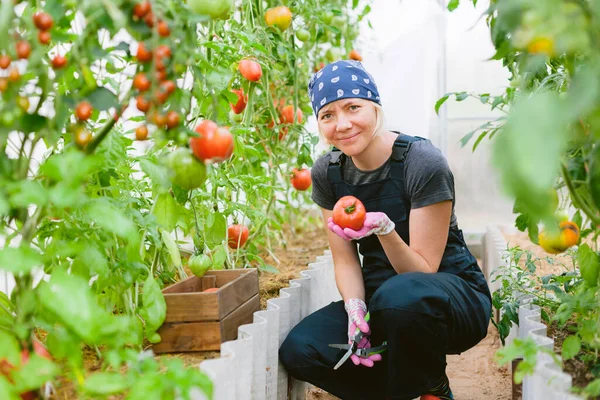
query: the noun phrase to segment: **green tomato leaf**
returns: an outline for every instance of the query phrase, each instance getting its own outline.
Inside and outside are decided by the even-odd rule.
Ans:
[[[92,105],[96,110],[104,111],[112,107],[118,107],[118,101],[116,95],[109,90],[103,87],[98,87],[90,94],[89,94],[87,98]]]
[[[172,237],[169,232],[160,229],[162,240],[169,254],[170,258],[172,262],[169,266],[169,270],[171,271],[174,269],[170,267],[172,266],[176,268],[181,268],[182,266],[181,259],[181,255],[178,247],[175,241]]]
[[[18,341],[15,336],[3,330],[0,330],[0,359],[5,359],[9,362],[15,366],[19,364],[21,359],[20,352],[20,347]]]
[[[15,388],[21,393],[26,391],[38,389],[40,387],[46,382],[52,379],[60,373],[58,366],[48,359],[41,357],[34,353],[32,353],[28,362],[27,362],[18,369],[13,371],[11,375],[15,383]]]
[[[441,107],[448,99],[452,93],[448,93],[438,100],[435,104],[435,111],[439,116],[439,110]]]
[[[153,213],[156,217],[158,222],[166,231],[171,232],[175,227],[177,219],[177,204],[175,200],[168,192],[166,193],[160,194],[157,198],[154,208]]]
[[[83,388],[86,393],[97,396],[103,396],[120,393],[127,389],[129,384],[125,376],[117,372],[99,372],[89,376],[84,383]]]
[[[31,272],[35,268],[41,266],[43,262],[42,256],[35,250],[29,247],[23,245],[17,248],[13,247],[8,247],[0,250],[0,269],[8,271],[15,274],[22,274]]]
[[[86,215],[89,219],[102,228],[122,238],[134,240],[137,234],[137,229],[135,224],[117,207],[105,199],[95,199],[88,204],[85,208]]]
[[[146,158],[142,158],[138,161],[142,170],[150,179],[157,188],[160,193],[168,191],[171,184],[169,176],[169,172],[166,166],[157,164],[150,160]]]
[[[563,343],[562,348],[562,356],[564,360],[568,360],[576,356],[579,352],[581,348],[581,342],[578,336],[573,335],[566,338]]]
[[[0,375],[0,398],[7,400],[21,400],[22,398],[15,392],[14,387],[7,379],[7,378],[2,375]]]
[[[212,257],[213,265],[213,269],[218,270],[224,269],[225,262],[227,259],[227,251],[225,245],[220,245],[213,254]]]
[[[145,321],[146,336],[154,342],[156,342],[161,339],[156,333],[156,331],[164,322],[166,315],[166,302],[158,284],[151,274],[145,282],[143,288],[143,296],[142,294],[143,308],[139,311],[140,315]]]

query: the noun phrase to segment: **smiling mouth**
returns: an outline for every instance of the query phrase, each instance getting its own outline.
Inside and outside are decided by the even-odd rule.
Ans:
[[[357,134],[359,133],[355,134],[349,137],[340,139],[340,141],[346,141],[355,137],[359,135]]]

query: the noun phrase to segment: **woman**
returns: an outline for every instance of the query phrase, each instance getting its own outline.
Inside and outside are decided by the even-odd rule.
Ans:
[[[486,336],[491,310],[490,291],[476,260],[468,250],[454,214],[454,189],[453,176],[442,153],[427,140],[385,130],[379,93],[372,77],[359,62],[342,60],[328,65],[314,75],[309,84],[309,93],[321,136],[335,148],[318,159],[312,168],[313,200],[321,207],[324,220],[328,226],[328,238],[334,263],[336,283],[344,301],[335,302],[308,316],[292,329],[280,349],[280,359],[291,376],[311,383],[343,399],[413,399],[426,394],[445,400],[453,398],[445,371],[447,354],[457,354],[474,346]],[[361,230],[343,229],[332,221],[332,209],[337,200],[346,195],[353,195],[362,201],[368,211],[366,220]],[[328,346],[337,343],[351,343],[357,328],[364,334],[358,348],[383,345],[387,341],[387,350],[383,353],[360,357],[353,353],[351,360],[334,369],[346,351]],[[356,247],[363,257],[362,265]]]

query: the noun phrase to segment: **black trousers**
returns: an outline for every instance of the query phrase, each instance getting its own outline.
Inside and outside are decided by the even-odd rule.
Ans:
[[[347,315],[342,301],[332,303],[308,316],[292,329],[279,350],[280,360],[290,375],[297,379],[311,383],[342,399],[412,399],[425,393],[436,384],[445,372],[447,354],[457,354],[474,346],[486,336],[491,312],[491,301],[488,294],[477,291],[464,280],[456,275],[440,272],[433,274],[415,272],[396,275],[383,283],[374,294],[368,305],[371,318],[371,342],[374,347],[387,340],[389,349],[383,354],[383,359],[372,368],[356,366],[349,360],[337,370],[332,369],[345,352],[328,346],[332,343],[347,343]]]

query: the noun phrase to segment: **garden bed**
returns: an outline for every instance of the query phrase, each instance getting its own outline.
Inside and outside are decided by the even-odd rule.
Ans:
[[[536,264],[535,276],[541,277],[552,274],[559,274],[573,270],[573,259],[567,252],[558,254],[551,254],[546,252],[539,246],[530,241],[526,232],[520,232],[513,229],[504,229],[502,233],[507,242],[509,248],[519,246],[522,250],[529,251],[535,256],[541,258]],[[572,385],[577,388],[583,388],[595,379],[588,367],[580,359],[574,358],[562,362],[562,370],[572,377]],[[547,324],[547,336],[554,340],[554,350],[556,354],[561,354],[563,342],[565,338],[573,333],[568,330],[569,325],[561,329],[555,322]],[[525,267],[525,260],[521,259],[520,266]],[[600,397],[595,397],[594,400],[600,399]]]

